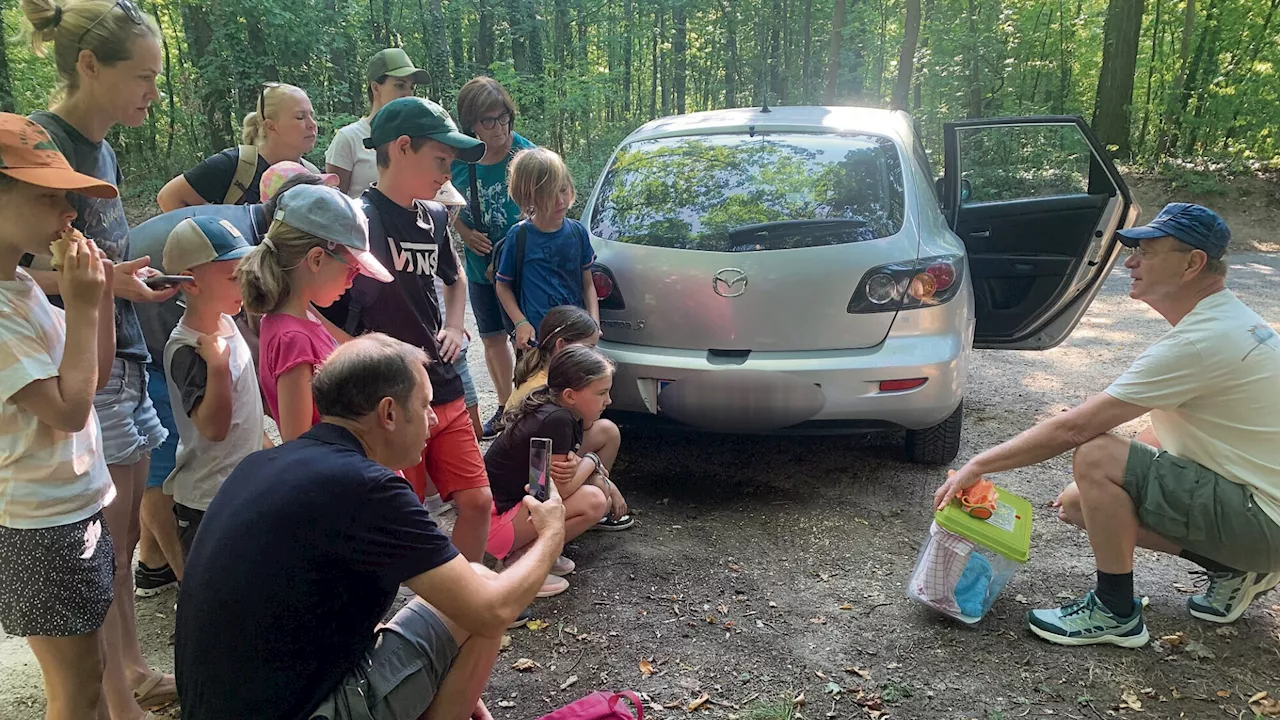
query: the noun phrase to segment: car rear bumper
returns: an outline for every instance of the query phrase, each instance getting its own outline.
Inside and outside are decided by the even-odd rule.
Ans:
[[[900,313],[889,336],[879,345],[867,349],[784,352],[756,352],[726,357],[709,351],[662,348],[601,341],[599,347],[617,362],[610,411],[623,421],[643,419],[660,424],[675,423],[716,431],[745,432],[790,429],[802,431],[872,430],[890,427],[918,429],[938,424],[952,413],[962,398],[972,340],[971,314],[945,306]],[[907,391],[881,392],[881,381],[925,378],[924,385]]]

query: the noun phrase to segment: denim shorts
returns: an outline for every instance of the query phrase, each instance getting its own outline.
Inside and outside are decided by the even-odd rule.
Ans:
[[[469,365],[467,357],[467,350],[465,347],[455,360],[453,364],[458,375],[463,385],[465,407],[470,408],[478,406],[479,403],[477,391],[469,369]]]
[[[164,442],[167,432],[158,417],[147,391],[145,364],[115,358],[105,387],[95,395],[94,404],[101,427],[105,461],[107,465],[131,465],[141,460]]]
[[[496,294],[494,284],[468,283],[468,295],[481,339],[509,334],[511,324]]]
[[[147,365],[147,384],[148,394],[160,422],[168,434],[164,442],[152,452],[150,469],[146,485],[147,489],[161,487],[176,466],[176,450],[179,438],[172,410],[165,376],[162,369],[154,365]]]
[[[416,720],[425,714],[460,650],[452,634],[439,616],[423,603],[415,599],[403,608],[383,627],[377,631],[374,645],[357,667],[353,668],[310,716],[310,720]]]

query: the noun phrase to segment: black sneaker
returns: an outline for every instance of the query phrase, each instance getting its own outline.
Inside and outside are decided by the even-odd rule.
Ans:
[[[513,622],[508,625],[508,629],[513,629],[525,626],[529,621],[533,619],[533,616],[530,609],[526,608],[520,614]]]
[[[179,583],[171,567],[167,564],[160,568],[153,569],[139,562],[134,572],[135,580],[135,596],[144,598],[156,596],[170,587],[177,587]]]
[[[495,411],[491,418],[482,424],[482,439],[491,439],[496,437],[499,433],[498,424],[503,414],[503,408],[499,407]]]

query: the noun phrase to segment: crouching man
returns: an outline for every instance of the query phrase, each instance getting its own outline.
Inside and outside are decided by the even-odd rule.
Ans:
[[[1024,467],[1074,449],[1073,480],[1055,502],[1060,518],[1086,530],[1096,559],[1097,588],[1062,608],[1030,611],[1028,621],[1032,633],[1061,645],[1111,644],[1136,648],[1148,642],[1141,601],[1133,596],[1133,557],[1135,545],[1186,558],[1203,567],[1204,591],[1187,599],[1192,616],[1215,624],[1235,622],[1255,598],[1280,583],[1280,419],[1280,343],[1270,325],[1225,287],[1225,254],[1231,234],[1219,215],[1199,205],[1175,203],[1166,206],[1148,226],[1119,231],[1131,253],[1125,264],[1131,275],[1130,297],[1145,302],[1174,326],[1102,393],[973,458],[936,493],[935,504],[941,508],[959,490],[973,485],[982,475]],[[1110,433],[1112,429],[1149,412],[1152,426],[1134,442]]]
[[[322,422],[294,441],[248,456],[228,478],[209,507],[190,553],[180,595],[175,644],[178,683],[185,720],[299,719],[389,720],[490,718],[481,699],[504,631],[534,597],[564,545],[564,509],[557,494],[544,503],[525,499],[538,537],[532,551],[500,575],[468,563],[439,531],[407,482],[392,471],[417,464],[435,421],[424,351],[378,333],[343,344],[318,371],[311,388]],[[378,624],[390,608],[402,583],[418,595],[383,627]]]

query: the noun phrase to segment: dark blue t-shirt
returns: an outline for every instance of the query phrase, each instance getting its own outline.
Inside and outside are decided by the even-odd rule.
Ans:
[[[405,480],[366,457],[360,442],[347,429],[321,422],[295,441],[250,455],[230,475],[205,514],[187,561],[178,606],[175,642],[176,673],[184,720],[297,720],[305,717],[332,691],[372,644],[375,626],[389,610],[401,583],[451,560],[459,553],[438,529]]]
[[[30,115],[30,119],[43,127],[75,171],[119,186],[123,178],[113,149],[107,141],[96,142],[89,139],[60,117],[48,111],[38,111]],[[119,263],[129,258],[129,225],[120,198],[103,199],[72,192],[66,197],[78,214],[72,225],[95,243],[111,261]],[[135,362],[148,362],[148,350],[132,302],[116,297],[115,305],[116,357]]]
[[[595,256],[586,228],[578,221],[566,218],[558,231],[548,233],[541,231],[528,219],[513,226],[508,232],[501,251],[497,275],[498,279],[509,285],[513,284],[516,273],[517,236],[522,227],[527,228],[523,264],[521,269],[519,307],[536,332],[542,319],[549,310],[560,305],[573,305],[584,307],[582,273],[594,264]]]

